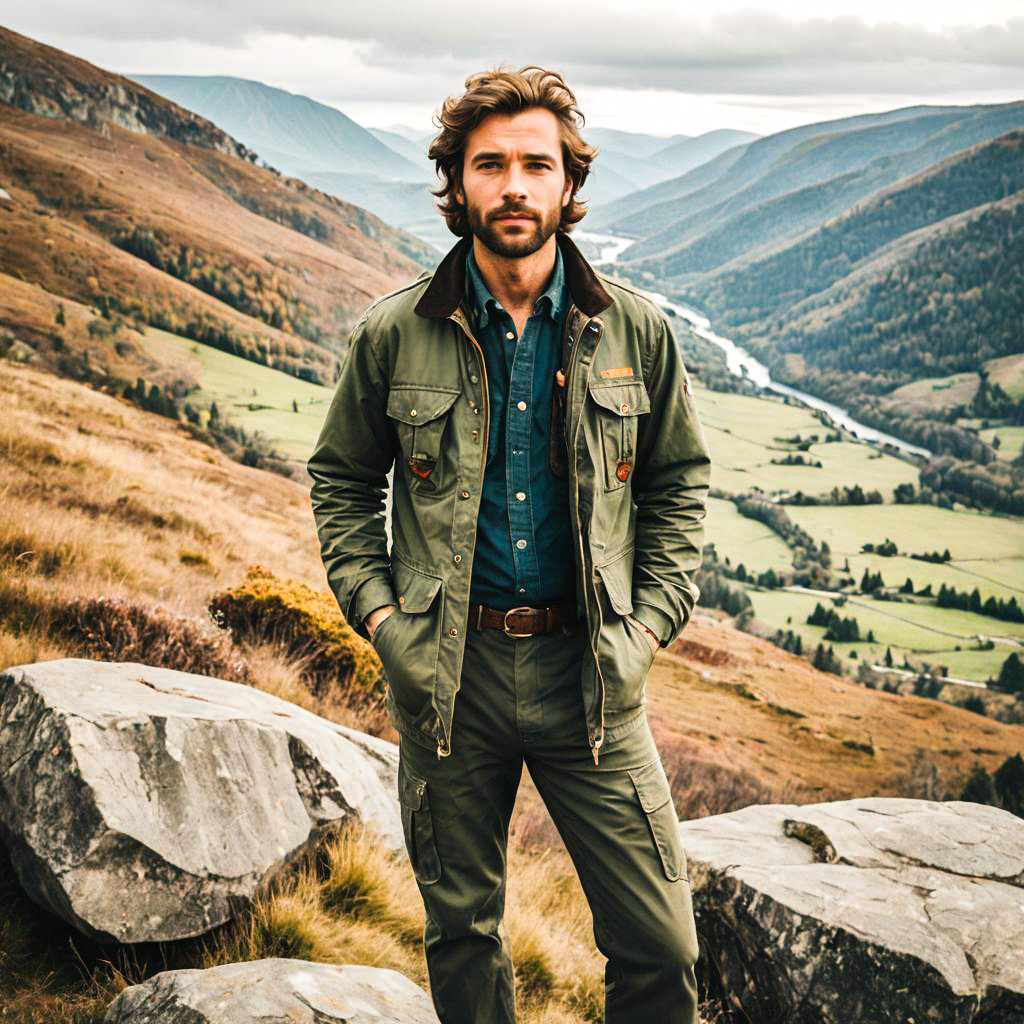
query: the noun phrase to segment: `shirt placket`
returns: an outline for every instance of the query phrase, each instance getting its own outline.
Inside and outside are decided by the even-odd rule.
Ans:
[[[533,380],[539,313],[528,319],[523,334],[518,341],[514,341],[514,325],[509,317],[506,323],[507,331],[512,333],[514,346],[509,382],[509,398],[506,409],[506,499],[516,581],[516,592],[526,602],[538,593],[540,582],[535,540],[534,519],[530,486],[531,474]]]

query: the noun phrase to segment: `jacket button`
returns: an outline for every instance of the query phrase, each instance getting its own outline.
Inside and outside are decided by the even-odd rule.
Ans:
[[[506,331],[506,338],[511,341],[515,340],[515,333],[512,331]]]
[[[471,383],[476,384],[478,381],[478,377],[475,375],[471,375],[470,378]]]
[[[415,409],[411,409],[409,413],[410,417],[415,417],[417,414],[417,410]]]
[[[462,555],[458,553],[456,553],[453,557],[453,561],[456,563],[460,563],[462,560]]]
[[[457,627],[452,627],[448,630],[449,636],[453,637],[457,637],[459,635],[459,631]]]
[[[527,403],[521,399],[516,406],[519,411],[525,411],[527,408]]]
[[[399,595],[398,600],[399,604],[403,604],[407,601],[405,595]]]
[[[470,497],[470,493],[467,489],[460,492],[460,497],[463,499],[467,499]]]
[[[515,496],[517,501],[524,501],[526,498],[526,493],[523,491],[516,491]]]
[[[515,543],[516,547],[521,550],[527,548],[527,540],[520,538]]]

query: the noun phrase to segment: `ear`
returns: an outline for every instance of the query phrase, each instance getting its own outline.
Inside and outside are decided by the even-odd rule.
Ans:
[[[573,189],[573,180],[570,175],[566,175],[566,183],[563,192],[561,205],[563,208],[567,206],[571,200]]]

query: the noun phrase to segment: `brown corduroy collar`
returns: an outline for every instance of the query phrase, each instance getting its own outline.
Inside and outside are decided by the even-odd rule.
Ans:
[[[459,240],[438,265],[429,284],[414,308],[415,313],[425,317],[448,317],[457,309],[464,296],[466,259],[473,239],[470,234]],[[613,300],[577,247],[563,231],[557,231],[556,238],[562,255],[566,284],[575,305],[587,316],[595,316],[612,304]]]

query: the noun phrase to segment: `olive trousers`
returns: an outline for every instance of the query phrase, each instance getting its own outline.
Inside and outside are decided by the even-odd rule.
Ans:
[[[696,1024],[698,995],[694,967],[698,946],[686,861],[666,775],[642,707],[633,726],[602,748],[597,766],[588,745],[579,671],[588,636],[582,620],[573,627],[527,638],[512,638],[495,629],[469,629],[461,687],[456,696],[450,756],[443,758],[408,735],[401,734],[398,784],[405,843],[426,911],[424,946],[433,1003],[442,1024],[515,1024],[515,977],[502,926],[505,899],[508,831],[524,761],[574,864],[592,912],[595,943],[605,958],[605,1024]]]

